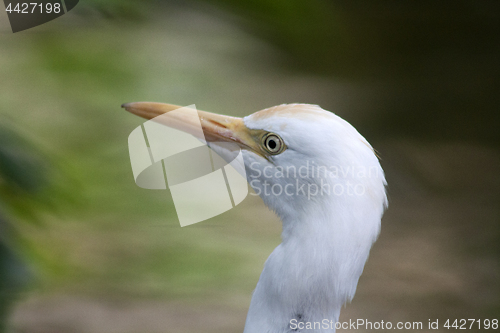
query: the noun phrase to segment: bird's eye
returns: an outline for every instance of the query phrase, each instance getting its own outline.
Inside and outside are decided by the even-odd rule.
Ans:
[[[282,153],[286,148],[286,146],[281,138],[277,135],[273,133],[267,133],[262,139],[264,150],[270,154],[275,155]]]

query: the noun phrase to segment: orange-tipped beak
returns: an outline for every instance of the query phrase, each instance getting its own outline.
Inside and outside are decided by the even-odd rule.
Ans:
[[[159,122],[167,126],[183,131],[210,142],[224,141],[238,144],[241,148],[251,150],[262,156],[262,151],[253,136],[250,130],[245,126],[242,118],[220,115],[208,112],[197,110],[200,122],[193,121],[192,117],[187,116],[182,113],[173,113],[171,117],[159,118]],[[149,102],[135,102],[123,104],[122,107],[134,114],[149,120],[171,111],[182,108],[179,106],[169,104]],[[199,136],[199,125],[201,122],[204,138]]]

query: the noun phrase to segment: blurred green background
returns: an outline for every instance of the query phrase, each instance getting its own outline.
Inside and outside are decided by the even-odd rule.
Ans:
[[[389,184],[390,207],[383,220],[382,233],[371,254],[354,299],[341,313],[341,320],[364,318],[374,321],[421,321],[463,318],[497,318],[500,313],[500,61],[500,4],[496,1],[303,1],[235,0],[178,1],[83,1],[69,13],[42,26],[12,34],[4,11],[0,15],[0,331],[40,333],[59,332],[242,332],[251,294],[266,258],[280,241],[280,223],[254,195],[234,209],[197,225],[180,228],[169,192],[138,189],[133,180],[127,148],[127,135],[144,121],[119,108],[123,102],[148,100],[183,105],[195,104],[199,109],[239,116],[281,103],[299,102],[317,104],[342,116],[356,127],[380,153]]]

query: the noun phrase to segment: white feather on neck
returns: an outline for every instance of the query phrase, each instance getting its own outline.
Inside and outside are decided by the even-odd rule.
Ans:
[[[245,125],[249,128],[271,131],[281,136],[290,149],[274,157],[271,163],[250,152],[244,151],[245,163],[249,182],[256,191],[256,184],[261,186],[260,195],[266,205],[277,213],[283,222],[282,242],[268,258],[252,298],[244,333],[279,333],[292,332],[289,321],[293,319],[304,322],[320,322],[325,319],[334,321],[338,320],[341,307],[352,299],[360,276],[372,245],[379,233],[381,216],[387,203],[385,192],[385,178],[377,158],[369,144],[351,125],[335,115],[316,106],[306,105],[283,105],[263,116],[258,113],[245,118]],[[309,172],[306,176],[289,174],[285,177],[267,177],[263,168],[276,171],[278,166],[305,170]],[[288,196],[284,192],[277,196],[271,191],[269,195],[265,195],[262,186],[265,181],[283,190],[287,186],[296,195]],[[308,190],[316,186],[325,188],[325,182],[331,187],[330,195],[311,194]],[[350,185],[352,190],[357,184],[364,189],[363,194],[356,193],[349,195],[346,190]],[[327,171],[323,176],[313,177],[319,166],[325,166]],[[345,190],[342,194],[333,192],[334,185]],[[334,330],[326,329],[313,332],[334,332]],[[360,177],[364,169],[366,176]],[[367,174],[371,169],[375,174]]]

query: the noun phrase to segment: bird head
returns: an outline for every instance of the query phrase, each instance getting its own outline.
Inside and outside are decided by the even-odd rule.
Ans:
[[[338,308],[353,297],[357,284],[372,245],[379,233],[381,217],[387,203],[384,174],[373,148],[350,124],[336,115],[315,105],[303,104],[284,104],[260,111],[243,118],[233,117],[198,111],[198,120],[175,112],[164,124],[191,134],[207,142],[214,151],[226,160],[234,158],[234,147],[242,150],[247,180],[266,205],[277,213],[283,222],[282,245],[273,254],[264,279],[285,274],[284,280],[297,280],[289,286],[297,286],[305,276],[310,276],[310,272],[316,272],[315,280],[304,295],[324,295],[324,288],[314,294],[315,287],[333,282],[327,290],[336,297]],[[144,102],[123,104],[127,111],[147,119],[152,119],[181,107],[168,104]],[[218,142],[230,143],[230,145],[210,145]],[[279,285],[271,279],[269,285]],[[200,122],[203,132],[199,131]]]
[[[368,142],[347,122],[334,114],[315,105],[303,104],[284,104],[259,111],[243,118],[226,116],[202,111],[198,112],[205,140],[209,143],[226,142],[236,145],[243,151],[247,179],[257,195],[285,221],[289,216],[325,214],[334,209],[350,208],[351,215],[359,212],[358,207],[369,208],[382,212],[386,200],[384,175],[375,152]],[[137,102],[122,105],[127,110],[146,119],[151,119],[181,107],[169,104],[145,102]],[[181,114],[170,120],[166,125],[196,135],[195,126],[200,126]],[[224,158],[230,159],[229,146],[213,145],[213,149]]]

